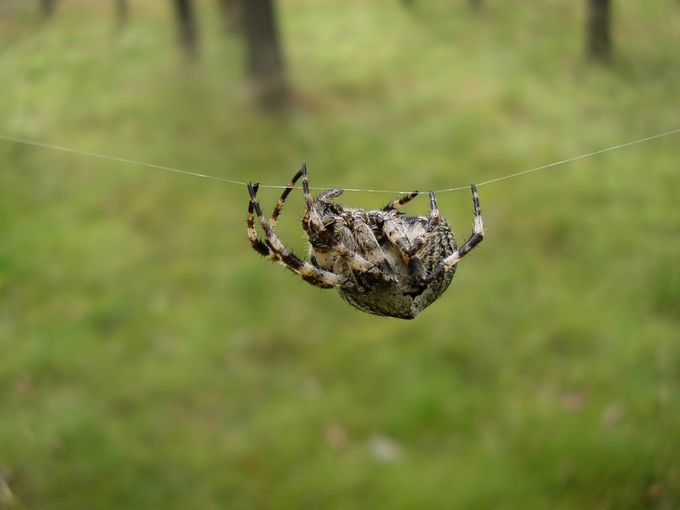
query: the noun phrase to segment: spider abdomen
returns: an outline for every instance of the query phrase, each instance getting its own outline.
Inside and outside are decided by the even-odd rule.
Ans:
[[[439,263],[457,250],[454,235],[446,221],[442,218],[434,229],[426,234],[424,230],[427,224],[427,218],[406,216],[400,214],[392,220],[403,234],[406,245],[410,246],[420,236],[425,234],[426,238],[421,247],[410,260],[406,259],[400,249],[381,231],[377,232],[380,242],[381,254],[385,260],[389,273],[393,275],[397,282],[387,285],[380,282],[367,280],[364,274],[351,268],[344,258],[337,257],[334,262],[333,272],[342,275],[361,286],[370,286],[365,293],[360,294],[338,288],[341,297],[354,307],[371,314],[408,319],[413,319],[425,308],[434,302],[448,287],[455,273],[455,267],[427,282],[423,280],[434,271]],[[370,257],[370,253],[361,252],[363,256]]]

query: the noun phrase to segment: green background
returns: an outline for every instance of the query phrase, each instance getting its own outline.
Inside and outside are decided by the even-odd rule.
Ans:
[[[461,263],[450,290],[412,322],[373,317],[351,309],[334,291],[318,289],[256,255],[246,237],[247,190],[244,186],[0,139],[0,508],[21,509],[260,509],[674,509],[680,505],[680,138],[677,133],[478,188],[488,238]],[[166,1],[130,2],[130,22],[117,28],[113,2],[64,1],[47,21],[27,2],[0,2],[0,133],[228,179],[284,186],[305,160],[313,186],[396,190],[465,188],[438,194],[440,209],[461,239],[472,231],[472,210],[467,186],[680,128],[680,5],[670,0],[614,1],[614,61],[606,67],[584,60],[584,1],[489,2],[477,13],[464,1],[420,0],[410,11],[395,0],[280,0],[279,21],[293,97],[290,109],[275,117],[254,109],[243,72],[243,49],[237,36],[225,34],[215,1],[197,2],[201,56],[192,63],[177,49],[173,13]],[[280,237],[298,254],[306,252],[299,220],[305,206],[299,191],[292,194],[280,220]],[[341,203],[373,209],[395,198],[393,194],[346,192]],[[267,188],[259,193],[267,213],[281,191]],[[428,202],[421,196],[404,209],[411,214],[426,214]]]

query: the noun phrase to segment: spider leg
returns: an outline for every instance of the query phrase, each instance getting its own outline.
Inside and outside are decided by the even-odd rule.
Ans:
[[[314,201],[311,195],[308,180],[306,164],[303,164],[301,169],[302,175],[303,196],[307,207],[304,218],[308,220],[307,222],[303,221],[303,224],[311,222],[320,232],[324,230],[320,216],[314,207]],[[331,191],[337,193],[333,196],[338,196],[343,190],[329,190],[322,195],[325,195]],[[320,196],[317,200],[328,197]],[[310,234],[307,227],[305,230],[307,234]]]
[[[410,258],[421,248],[424,243],[426,234],[428,234],[438,225],[440,217],[437,202],[434,194],[431,190],[429,194],[431,210],[427,225],[425,227],[424,231],[415,239],[411,243],[411,247],[407,253]]]
[[[392,210],[397,210],[403,205],[409,202],[413,199],[418,195],[418,191],[413,191],[415,192],[410,193],[391,202],[384,207],[383,207],[382,211],[386,212]]]
[[[275,230],[276,225],[286,199],[290,193],[293,189],[296,182],[302,174],[302,170],[299,170],[285,188],[274,209],[271,217],[269,221],[270,229]]]
[[[301,222],[302,223],[302,227],[309,239],[311,240],[314,234],[311,229],[310,225],[311,219],[311,214],[314,214],[314,225],[316,226],[322,223],[320,218],[313,206],[313,200],[310,192],[308,180],[306,163],[304,162],[300,171],[302,178],[303,194],[306,205],[306,209]],[[342,193],[342,190],[329,190],[322,195],[325,195],[331,191],[336,191],[336,196]]]
[[[362,219],[354,218],[351,229],[347,224],[341,223],[336,226],[336,235],[338,239],[334,243],[332,248],[349,266],[357,274],[367,274],[369,281],[372,278],[385,284],[392,285],[398,282],[396,277],[386,274],[390,266],[371,228]],[[358,281],[363,282],[367,279],[363,278]]]
[[[260,240],[257,234],[254,223],[254,204],[256,204],[256,194],[259,187],[259,183],[253,184],[248,182],[248,187],[250,194],[250,199],[248,208],[247,227],[248,234],[252,247],[263,256],[271,260],[276,260],[276,256],[263,241]]]
[[[330,249],[326,249],[322,250],[312,244],[312,241],[316,235],[312,230],[310,222],[310,211],[315,212],[315,224],[321,224],[321,220],[313,206],[314,201],[311,196],[308,182],[306,165],[304,162],[300,171],[303,177],[303,193],[306,205],[306,208],[301,221],[301,225],[310,242],[310,260],[313,265],[323,270],[332,271],[334,255]],[[333,190],[329,190],[321,194],[317,199],[329,198],[328,195],[338,196],[344,191],[338,188]]]
[[[472,193],[474,210],[474,222],[472,235],[466,240],[464,244],[436,266],[430,274],[425,277],[424,281],[427,283],[431,282],[442,274],[450,270],[466,255],[474,248],[483,241],[484,235],[484,228],[478,194],[475,185],[471,185],[471,189]]]
[[[409,240],[404,227],[404,216],[399,217],[386,206],[388,217],[383,224],[383,230],[388,238],[399,250],[405,262],[410,263],[415,255],[422,247],[428,234],[439,224],[440,218],[436,199],[434,194],[431,190],[429,193],[431,211],[426,223],[419,234],[414,238]],[[395,221],[400,217],[403,221]],[[419,217],[415,221],[422,221]]]
[[[396,245],[403,258],[407,263],[411,257],[409,254],[411,248],[411,244],[406,233],[406,230],[401,222],[396,219],[400,217],[393,213],[389,215],[389,212],[387,217],[382,219],[382,230],[392,244]]]
[[[248,184],[248,188],[250,195],[250,199],[248,211],[248,232],[253,248],[267,258],[276,262],[292,271],[309,283],[324,288],[339,287],[346,291],[359,294],[366,290],[346,278],[318,268],[308,262],[302,260],[292,253],[288,251],[270,226],[263,214],[256,197],[258,185]],[[257,215],[260,224],[265,233],[265,241],[260,240],[257,236],[254,224],[254,215]]]

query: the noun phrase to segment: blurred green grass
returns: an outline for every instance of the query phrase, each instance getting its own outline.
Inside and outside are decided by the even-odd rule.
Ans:
[[[0,508],[517,508],[674,508],[680,505],[680,184],[678,139],[676,134],[479,188],[488,238],[460,267],[450,291],[412,323],[366,316],[348,307],[333,291],[321,291],[261,259],[250,249],[245,233],[246,191],[242,186],[0,140]],[[395,0],[281,0],[279,14],[295,103],[285,115],[267,118],[250,107],[238,39],[224,35],[213,3],[198,2],[202,59],[187,63],[176,49],[172,14],[161,0],[131,5],[130,24],[118,31],[109,3],[64,2],[47,22],[24,6],[6,8],[0,20],[0,74],[7,85],[0,97],[0,133],[241,181],[285,184],[305,160],[314,186],[412,190],[466,186],[680,127],[680,10],[669,2],[619,3],[614,17],[616,62],[605,69],[582,61],[582,2],[489,3],[478,14],[459,4],[422,0],[409,12]],[[467,191],[439,194],[440,209],[460,235],[468,235],[472,214]],[[281,220],[281,237],[302,254],[301,196],[293,194]],[[342,203],[373,208],[391,199],[391,195],[346,192]],[[261,190],[263,203],[273,205],[277,190]],[[424,212],[428,204],[416,200],[408,211]]]

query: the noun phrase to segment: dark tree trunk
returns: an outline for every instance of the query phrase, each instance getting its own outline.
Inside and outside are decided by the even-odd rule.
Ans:
[[[610,60],[612,56],[611,29],[611,4],[610,0],[588,0],[587,23],[587,47],[588,55],[591,59],[606,62]]]
[[[179,32],[179,40],[180,44],[188,56],[195,57],[198,52],[197,31],[195,21],[192,0],[174,0]]]
[[[55,7],[55,0],[40,0],[41,8],[44,16],[47,17],[51,16],[53,14]]]
[[[285,73],[285,68],[275,18],[275,12],[273,0],[241,0],[241,9],[247,57],[247,71],[255,91],[256,99],[261,106],[268,109],[276,109],[285,105],[289,94]]]
[[[116,0],[116,10],[118,22],[119,26],[124,26],[127,22],[129,13],[127,0]]]
[[[218,0],[219,7],[224,23],[225,30],[229,32],[235,32],[240,33],[243,25],[241,7],[242,4],[240,0]]]
[[[482,0],[470,0],[470,2],[471,6],[475,9],[481,9],[482,5]]]

